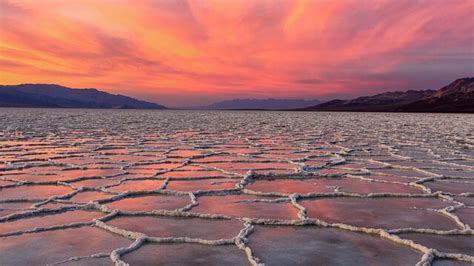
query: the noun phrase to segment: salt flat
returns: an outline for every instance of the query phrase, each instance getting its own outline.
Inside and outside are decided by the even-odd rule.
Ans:
[[[62,264],[67,265],[184,265],[243,265],[247,264],[288,265],[474,265],[474,151],[474,115],[452,114],[262,112],[160,111],[118,110],[0,109],[0,265]]]

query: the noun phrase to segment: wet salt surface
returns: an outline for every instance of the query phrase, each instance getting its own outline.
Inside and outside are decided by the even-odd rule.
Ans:
[[[342,230],[307,227],[257,227],[249,238],[248,246],[254,250],[256,256],[272,265],[310,265],[316,263],[323,265],[347,265],[348,263],[354,265],[412,265],[417,263],[420,257],[420,254],[410,249],[370,235],[358,233],[350,233]],[[350,262],[347,260],[350,256]]]
[[[242,222],[234,219],[225,220],[221,219],[185,218],[181,217],[153,217],[145,216],[141,217],[137,216],[126,216],[115,218],[105,223],[113,226],[135,232],[141,232],[153,237],[185,237],[207,239],[211,240],[226,239],[224,238],[230,239],[237,235],[244,226]]]
[[[129,240],[99,229],[91,227],[82,227],[78,228],[71,228],[60,230],[54,230],[35,233],[4,237],[0,243],[0,248],[2,252],[0,256],[0,265],[42,265],[51,264],[67,260],[73,257],[85,257],[101,253],[108,253],[119,247],[129,245],[131,241]]]
[[[166,111],[8,109],[0,109],[0,250],[0,265],[62,264],[69,265],[108,265],[126,263],[133,265],[163,264],[240,265],[244,264],[295,265],[321,264],[330,265],[473,265],[474,220],[474,115],[420,114],[247,112],[200,112]]]
[[[123,260],[131,265],[181,265],[185,264],[194,265],[244,265],[248,263],[245,253],[234,245],[226,245],[210,246],[191,244],[180,244],[146,244],[136,251],[125,255]]]

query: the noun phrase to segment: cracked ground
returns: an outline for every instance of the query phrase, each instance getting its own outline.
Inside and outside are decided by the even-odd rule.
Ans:
[[[474,166],[474,115],[434,114],[239,112],[88,110],[0,109],[0,265],[249,265],[474,265]]]

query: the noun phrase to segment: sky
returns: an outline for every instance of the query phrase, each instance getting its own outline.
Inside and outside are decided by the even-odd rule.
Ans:
[[[0,84],[51,83],[76,88],[96,88],[115,94],[123,94],[170,106],[203,105],[222,100],[238,98],[344,99],[394,90],[423,89],[437,89],[460,77],[474,76],[474,1],[470,0],[218,0],[33,0],[29,1],[0,0]]]

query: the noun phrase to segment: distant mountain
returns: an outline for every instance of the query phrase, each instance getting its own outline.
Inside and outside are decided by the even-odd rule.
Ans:
[[[437,112],[467,112],[474,113],[474,78],[464,78],[457,80],[424,98],[405,105],[398,108],[397,111],[414,111]]]
[[[236,99],[218,102],[207,106],[199,107],[199,109],[224,110],[236,110],[240,109],[255,110],[274,110],[291,109],[302,108],[318,104],[321,102],[317,100],[310,100],[288,99],[270,99]]]
[[[427,96],[431,95],[434,91],[432,90],[424,91],[410,90],[405,92],[390,92],[369,96],[361,97],[351,100],[333,100],[316,106],[305,108],[308,110],[322,110],[353,111],[393,111],[403,105],[422,99]]]
[[[322,111],[378,111],[419,112],[474,112],[474,78],[463,78],[457,80],[437,91],[433,90],[411,90],[403,92],[399,91],[395,92],[388,92],[371,96],[361,97],[351,100],[334,100],[314,106],[304,108],[301,110]]]
[[[129,109],[164,109],[167,107],[157,104],[143,101],[121,95],[115,95],[94,89],[74,89],[52,84],[22,84],[18,85],[0,85],[0,107],[32,107],[75,108],[106,108]]]

